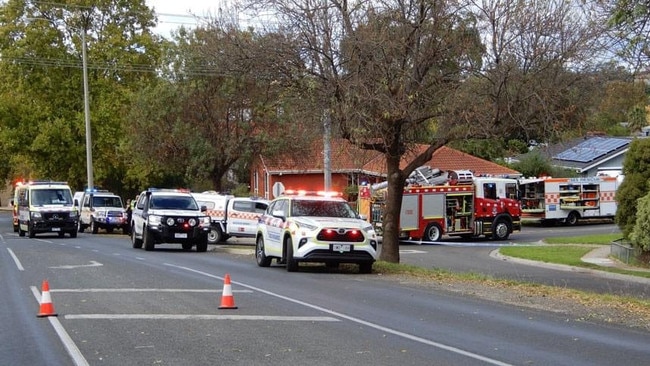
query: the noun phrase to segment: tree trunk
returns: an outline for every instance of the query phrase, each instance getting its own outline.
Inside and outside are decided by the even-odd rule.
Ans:
[[[386,202],[385,201],[383,224],[383,238],[379,260],[395,263],[400,263],[399,248],[399,219],[405,178],[399,168],[400,159],[395,157],[387,156],[387,178],[388,182]]]

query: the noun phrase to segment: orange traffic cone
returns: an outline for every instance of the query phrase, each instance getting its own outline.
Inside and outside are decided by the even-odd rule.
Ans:
[[[219,309],[237,309],[237,306],[235,306],[234,298],[232,292],[230,275],[226,274],[224,279],[224,283],[221,302]]]
[[[42,284],[42,290],[39,313],[36,315],[39,317],[57,316],[51,298],[49,290],[49,284],[47,280],[44,280]]]

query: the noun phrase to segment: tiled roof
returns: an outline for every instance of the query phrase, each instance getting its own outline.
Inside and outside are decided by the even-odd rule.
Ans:
[[[339,139],[331,141],[331,168],[333,172],[357,172],[361,171],[378,176],[386,174],[386,164],[382,154],[378,152],[360,149],[343,139]],[[476,175],[520,175],[517,171],[454,149],[444,146],[434,152],[431,160],[426,165],[443,170],[471,170]],[[296,154],[297,158],[285,158],[274,161],[264,161],[270,172],[314,172],[323,170],[322,144],[316,147],[314,143],[314,147],[310,153],[303,152]],[[399,168],[404,168],[413,157],[421,153],[428,148],[428,145],[417,145],[414,150],[405,154]]]

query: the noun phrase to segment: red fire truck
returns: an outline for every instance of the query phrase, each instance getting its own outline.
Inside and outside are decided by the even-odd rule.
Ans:
[[[404,188],[400,217],[400,239],[430,242],[440,241],[443,235],[469,237],[485,236],[497,240],[506,240],[512,232],[521,231],[521,210],[517,195],[517,179],[485,177],[474,177],[470,171],[448,171],[449,176],[446,183],[433,185],[410,185]],[[381,209],[381,197],[385,187],[370,194],[360,194],[360,201],[370,200],[369,204],[360,203],[360,211],[367,207],[368,217],[375,221],[381,221],[380,214],[374,211]]]

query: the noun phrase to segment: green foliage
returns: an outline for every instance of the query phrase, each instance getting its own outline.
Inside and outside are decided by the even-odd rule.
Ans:
[[[639,248],[644,251],[650,251],[650,192],[638,200],[637,205],[637,213],[636,222],[629,236],[631,242],[634,246]]]
[[[537,151],[533,151],[525,156],[520,162],[513,164],[513,168],[521,173],[525,177],[529,177],[552,176],[552,167],[548,159],[545,158],[542,154]]]
[[[650,181],[650,139],[636,139],[631,143],[623,164],[623,173],[626,177],[617,190],[616,196],[618,203],[617,213],[615,218],[616,222],[622,231],[625,238],[628,238],[634,227],[637,222],[637,211],[638,200],[649,192],[650,188],[647,183]]]
[[[498,137],[487,139],[469,139],[453,141],[449,143],[450,146],[456,149],[480,158],[491,161],[503,157],[505,152],[505,144],[503,139]]]

